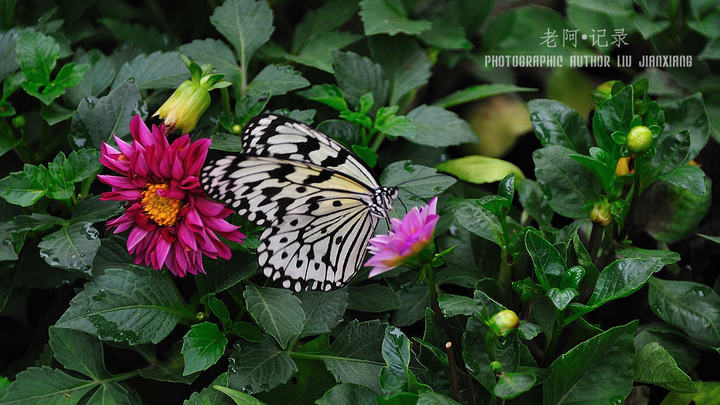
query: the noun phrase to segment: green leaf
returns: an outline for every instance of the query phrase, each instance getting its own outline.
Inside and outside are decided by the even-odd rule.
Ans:
[[[313,85],[310,89],[298,92],[299,95],[310,100],[317,101],[329,106],[339,111],[344,111],[349,109],[342,92],[338,87],[330,84],[322,84],[318,85]]]
[[[441,194],[456,182],[454,178],[439,173],[433,168],[415,164],[408,160],[404,160],[391,163],[384,169],[380,177],[380,181],[384,186],[393,187],[398,187],[400,194],[400,198],[405,201],[421,202],[425,199]]]
[[[389,105],[396,105],[401,98],[413,90],[426,84],[431,74],[431,62],[425,51],[410,37],[398,36],[394,37],[369,37],[369,45],[373,59],[378,61],[390,83]]]
[[[85,284],[84,288],[70,301],[70,306],[56,323],[57,327],[75,329],[99,336],[101,339],[136,344],[152,342],[157,343],[166,337],[173,329],[181,317],[194,318],[194,312],[189,312],[173,283],[158,272],[147,268],[131,266],[127,268],[114,268],[106,269],[104,274]]]
[[[89,65],[89,69],[84,75],[82,80],[75,86],[68,88],[66,94],[72,106],[77,106],[85,97],[96,97],[108,88],[111,84],[116,74],[116,70],[111,59],[107,57],[100,51],[96,49],[92,49],[76,58],[76,63]]]
[[[219,294],[221,292],[229,289],[242,281],[251,277],[259,272],[256,255],[242,251],[234,251],[230,260],[216,260],[206,259],[204,262],[205,274],[199,274],[194,277],[197,284],[199,297],[202,300],[211,295]]]
[[[353,319],[339,334],[328,349],[316,356],[322,360],[338,382],[344,382],[360,384],[379,391],[378,378],[380,368],[385,365],[381,355],[381,348],[384,335],[385,325],[378,320],[359,322]]]
[[[400,309],[401,303],[396,293],[391,288],[381,284],[371,284],[362,286],[352,286],[348,288],[348,309],[356,311],[378,313]]]
[[[51,266],[60,268],[77,270],[89,276],[91,273],[91,266],[95,255],[100,245],[99,235],[97,231],[90,222],[75,222],[69,225],[65,225],[59,230],[51,234],[44,237],[38,245],[40,252],[40,256]]]
[[[536,231],[531,231],[526,233],[525,240],[525,245],[534,265],[535,273],[538,280],[545,290],[549,290],[552,287],[561,287],[562,279],[566,271],[566,264],[564,258],[556,248],[546,240]]]
[[[101,244],[96,254],[93,262],[92,271],[94,277],[104,273],[105,270],[109,268],[118,268],[127,266],[133,263],[132,257],[129,256],[126,246],[126,239],[116,235],[112,235],[108,237],[101,239]]]
[[[167,34],[161,32],[153,26],[144,26],[140,24],[132,24],[110,18],[101,18],[98,21],[105,26],[120,43],[130,43],[148,53],[160,50],[167,50],[176,47],[176,41]]]
[[[103,221],[120,214],[124,211],[125,203],[118,201],[105,201],[101,200],[101,196],[89,196],[78,201],[73,213],[72,222],[84,222],[95,223],[101,221]]]
[[[720,236],[715,236],[700,234],[697,235],[699,236],[706,239],[718,244],[720,244]],[[678,260],[679,262],[679,258],[678,256]]]
[[[16,45],[15,50],[17,54],[17,60],[25,77],[27,82],[34,83],[39,86],[50,83],[51,74],[56,66],[56,62],[60,55],[60,47],[53,38],[40,32],[25,29],[17,31],[16,36]]]
[[[235,48],[241,67],[245,71],[254,52],[269,39],[274,30],[273,21],[273,12],[265,1],[245,0],[226,0],[223,4],[215,9],[209,20],[213,25]]]
[[[358,106],[360,97],[369,92],[373,94],[376,108],[385,105],[388,95],[388,82],[383,73],[382,68],[367,57],[359,55],[353,52],[338,52],[333,53],[333,65],[334,75],[339,87],[342,91],[346,100],[354,107]]]
[[[432,25],[430,29],[422,32],[419,36],[423,41],[429,45],[443,49],[461,49],[465,50],[472,49],[473,45],[467,38],[465,28],[456,21],[455,19],[442,13],[434,16],[430,19]],[[456,6],[464,8],[468,4],[455,3]],[[484,3],[481,1],[475,3]]]
[[[229,311],[227,307],[223,301],[214,296],[208,296],[207,299],[207,304],[211,311],[220,321],[224,329],[231,325],[231,319]]]
[[[242,72],[236,61],[232,51],[223,41],[215,39],[208,38],[201,40],[195,40],[190,43],[179,46],[180,53],[186,56],[200,65],[210,63],[217,72],[225,75],[225,79],[237,84],[241,83]]]
[[[664,181],[656,181],[641,194],[633,203],[644,209],[634,211],[634,225],[639,229],[644,229],[657,240],[672,243],[680,240],[694,233],[710,208],[711,200],[711,181],[706,176],[705,183],[707,192],[703,194],[697,194]]]
[[[522,171],[516,166],[508,161],[484,156],[474,155],[460,158],[448,160],[437,165],[436,169],[443,172],[449,173],[464,181],[477,184],[493,183],[501,180],[510,174],[516,174],[520,179],[524,178]]]
[[[552,302],[557,309],[562,311],[569,305],[573,298],[579,295],[578,291],[574,288],[567,288],[561,289],[553,287],[547,291],[546,295]]]
[[[680,329],[692,339],[711,346],[720,346],[720,298],[712,288],[702,284],[684,281],[673,281],[651,278],[648,282],[650,286],[648,296],[648,302],[653,313],[668,323]]]
[[[0,33],[0,80],[4,80],[9,74],[17,70],[19,66],[16,60],[17,55],[16,52],[16,38],[17,34],[14,29],[9,31]]]
[[[290,341],[299,335],[302,331],[306,316],[303,310],[301,301],[288,290],[266,287],[259,288],[253,285],[248,285],[243,293],[248,311],[258,325],[275,338],[281,347],[285,348]]]
[[[184,81],[190,78],[188,70],[182,61],[178,52],[162,52],[158,51],[150,54],[140,54],[131,61],[126,63],[120,68],[112,86],[113,91],[127,82],[134,83],[138,90],[159,89],[174,89]]]
[[[643,249],[631,246],[616,250],[616,254],[623,257],[643,259],[644,258],[655,258],[660,260],[663,264],[667,265],[674,264],[682,259],[678,253],[668,250],[655,250]]]
[[[342,383],[327,391],[324,396],[316,401],[316,404],[321,405],[335,405],[339,404],[350,405],[378,405],[378,394],[373,390],[365,386],[352,383]]]
[[[417,126],[412,138],[407,138],[412,142],[423,145],[438,147],[443,147],[461,144],[462,143],[477,143],[477,137],[470,127],[467,122],[458,117],[455,113],[436,106],[420,105],[408,113],[407,117]]]
[[[107,95],[98,99],[92,97],[84,98],[79,104],[71,126],[71,141],[77,148],[90,147],[99,150],[102,142],[106,142],[114,135],[122,137],[130,133],[129,126],[132,117],[138,113],[142,119],[146,114],[146,107],[136,86],[132,83],[126,82],[116,88]]]
[[[579,163],[570,157],[575,152],[562,146],[550,146],[533,151],[533,158],[535,165],[535,175],[547,198],[548,202],[555,212],[570,218],[582,218],[588,216],[588,209],[585,208],[586,204],[600,200],[601,186],[593,175]]]
[[[536,380],[536,376],[530,373],[516,372],[507,372],[502,374],[493,390],[493,394],[499,398],[508,399],[512,399],[529,390],[535,385]]]
[[[9,387],[7,395],[2,398],[3,404],[77,404],[82,398],[86,394],[96,387],[97,383],[90,381],[73,377],[62,371],[46,367],[31,367],[18,373],[15,380]]]
[[[41,166],[34,166],[26,164],[23,171],[10,173],[7,177],[0,179],[0,196],[9,203],[25,207],[33,205],[45,195],[48,189],[49,178],[49,174],[45,168]]]
[[[553,212],[538,183],[530,179],[525,178],[515,183],[518,193],[518,198],[522,206],[538,223],[541,227],[550,225],[551,219],[552,221]]]
[[[241,405],[261,405],[264,403],[259,400],[248,394],[225,387],[217,385],[214,385],[213,388],[223,393],[232,399],[236,404]]]
[[[376,152],[372,149],[366,146],[360,145],[352,145],[351,149],[357,156],[371,168],[372,168],[377,164],[378,156]]]
[[[628,133],[633,119],[633,86],[627,86],[622,90],[615,94],[600,106],[596,110],[593,116],[593,133],[598,146],[609,153],[613,154],[617,147],[611,138],[612,133],[618,131],[624,133]]]
[[[330,333],[331,330],[340,323],[348,305],[348,291],[345,289],[330,291],[307,291],[299,293],[298,296],[302,303],[302,308],[305,315],[302,330],[298,337],[311,336]]]
[[[587,154],[591,146],[593,146],[593,140],[590,134],[584,119],[579,113],[567,105],[559,101],[543,99],[538,99],[528,102],[528,107],[530,111],[530,117],[536,135],[543,146],[554,145],[559,145],[573,150],[579,153]]]
[[[661,270],[664,265],[659,259],[653,258],[642,259],[636,258],[630,258],[628,259],[616,260],[609,265],[601,272],[587,305],[592,306],[596,308],[610,301],[628,296],[642,287],[653,274]]]
[[[49,106],[42,106],[40,113],[40,116],[51,126],[56,125],[56,124],[67,120],[73,117],[75,113],[75,111],[67,109],[56,103]]]
[[[96,175],[96,173],[101,169],[100,158],[100,154],[98,151],[91,149],[83,149],[71,152],[61,167],[63,179],[69,183],[76,183],[87,179]],[[49,165],[49,169],[53,172],[53,167]],[[64,156],[61,151],[58,156]]]
[[[255,343],[237,342],[229,361],[229,386],[234,389],[249,392],[258,392],[267,391],[289,380],[293,373],[297,371],[297,367],[286,351],[280,351],[272,341],[266,338],[263,342]]]
[[[448,397],[444,395],[438,393],[432,392],[422,392],[418,401],[416,405],[459,405],[459,403]]]
[[[659,178],[678,187],[685,189],[693,193],[700,195],[706,194],[707,190],[705,184],[705,174],[700,167],[692,165],[682,165],[660,176]]]
[[[720,382],[710,381],[698,381],[694,384],[698,390],[697,393],[688,393],[670,392],[661,403],[661,405],[688,405],[692,404],[697,405],[714,405],[717,401],[718,396],[720,396]]]
[[[556,359],[550,366],[550,374],[543,386],[543,404],[609,403],[626,397],[631,392],[634,374],[634,350],[632,342],[634,332],[637,327],[637,320],[624,325],[612,328],[581,343]]]
[[[438,302],[441,310],[444,316],[449,317],[460,315],[464,315],[469,316],[474,314],[477,310],[473,298],[451,294],[440,294],[438,297]]]
[[[514,85],[504,84],[485,84],[481,85],[476,85],[460,90],[456,91],[445,97],[433,103],[433,105],[444,108],[452,107],[458,105],[490,97],[497,95],[518,92],[532,92],[537,91],[537,89],[531,88],[519,87]],[[532,102],[540,100],[533,100]]]
[[[387,365],[381,369],[379,380],[383,392],[388,393],[408,392],[416,393],[420,387],[418,382],[413,374],[409,369],[411,354],[410,341],[398,328],[388,325],[385,330],[385,333],[382,345],[382,355]]]
[[[696,392],[697,390],[690,377],[679,368],[676,362],[666,350],[657,341],[646,345],[637,355],[637,368],[635,380],[641,383],[646,383],[660,386],[671,391],[684,392]]]
[[[430,294],[426,286],[417,284],[409,288],[400,289],[397,294],[401,304],[400,308],[393,313],[391,319],[391,324],[398,326],[408,326],[413,324],[422,319],[425,313],[425,309],[431,305],[430,298]]]
[[[357,2],[349,0],[337,0],[339,1],[328,2],[316,9],[308,11],[301,22],[295,27],[295,31],[292,40],[292,53],[298,53],[305,46],[329,34],[333,34],[332,30],[343,25],[354,15],[358,8]]]
[[[82,80],[84,74],[88,69],[89,65],[78,65],[72,62],[63,66],[54,79],[47,83],[39,83],[28,81],[22,83],[23,89],[29,94],[41,100],[45,105],[49,105],[56,98],[64,94],[66,88],[74,86]]]
[[[184,358],[185,364],[183,375],[188,375],[208,368],[217,362],[224,353],[228,340],[215,323],[209,322],[202,323],[193,325],[183,338],[182,353]]]
[[[216,387],[228,388],[228,373],[224,372],[215,378],[209,386],[202,389],[201,391],[193,393],[188,399],[183,402],[183,405],[230,405],[234,402],[226,395]]]
[[[167,353],[162,357],[168,357],[163,361],[158,360],[155,351],[155,346],[148,345],[137,345],[133,347],[136,351],[149,361],[151,365],[138,371],[143,378],[166,382],[188,384],[192,384],[200,373],[184,376],[183,372],[185,368],[185,363],[183,355],[181,353],[181,348],[179,344],[175,344],[171,347],[169,355]]]
[[[95,337],[79,331],[54,327],[49,327],[49,344],[52,349],[53,356],[67,369],[79,372],[95,380],[99,380],[108,376],[103,357],[103,352],[101,344]]]
[[[290,91],[311,85],[299,72],[295,71],[292,67],[283,65],[267,65],[263,70],[258,73],[248,85],[247,94],[250,96],[256,96],[268,93],[270,97],[285,94]]]
[[[385,33],[391,35],[402,33],[413,35],[418,34],[431,28],[432,24],[428,21],[422,20],[410,20],[405,6],[401,0],[361,0],[360,5],[361,9],[359,13],[363,22],[364,31],[367,36]]]
[[[297,54],[284,53],[282,57],[293,62],[316,68],[325,71],[329,73],[333,73],[332,56],[335,52],[344,48],[360,39],[360,35],[343,32],[329,31],[309,42],[304,44],[299,50]],[[340,3],[340,1],[326,3],[326,5],[330,5],[334,3]],[[335,17],[328,19],[334,21]]]
[[[474,234],[478,236],[494,243],[502,247],[504,238],[502,227],[497,217],[488,210],[473,200],[465,200],[456,206],[455,216],[459,224]]]

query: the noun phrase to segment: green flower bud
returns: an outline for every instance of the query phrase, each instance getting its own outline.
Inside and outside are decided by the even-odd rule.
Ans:
[[[606,202],[598,202],[593,206],[591,211],[590,216],[591,221],[599,224],[604,227],[608,225],[612,221],[612,217],[610,208],[610,204]]]
[[[647,152],[652,145],[653,139],[653,135],[651,131],[648,127],[644,126],[634,126],[630,131],[627,136],[627,143],[628,149],[632,152],[637,154],[641,154]]]
[[[242,129],[242,127],[238,124],[234,124],[231,129],[232,131],[232,133],[237,134],[241,133]]]
[[[157,111],[153,116],[160,116],[168,127],[178,129],[184,133],[188,133],[194,129],[198,121],[201,116],[209,106],[211,101],[209,91],[195,84],[190,79],[181,84],[162,106]]]
[[[491,366],[490,367],[494,373],[498,374],[502,373],[502,364],[498,361],[492,361],[489,366]]]
[[[227,87],[232,83],[220,80],[225,76],[221,74],[213,74],[211,64],[200,66],[181,55],[182,60],[191,72],[191,79],[182,83],[161,107],[157,110],[153,116],[159,116],[171,130],[177,129],[187,133],[194,129],[199,119],[209,106],[211,101],[209,92],[214,89]]]
[[[198,321],[202,321],[207,318],[206,314],[203,312],[197,312],[196,314],[196,318]]]
[[[516,329],[519,324],[519,319],[517,315],[514,311],[510,310],[504,310],[495,314],[490,320],[489,325],[495,334],[496,335],[502,337],[506,336],[515,329]]]
[[[22,128],[26,125],[26,121],[25,117],[21,115],[17,115],[12,119],[11,123],[14,128]]]

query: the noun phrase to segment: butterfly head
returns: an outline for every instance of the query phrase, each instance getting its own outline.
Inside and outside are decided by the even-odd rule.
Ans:
[[[388,212],[392,210],[392,205],[393,201],[398,195],[398,189],[395,187],[380,187],[374,190],[373,203],[371,206],[371,213],[376,216],[381,217],[387,217]]]

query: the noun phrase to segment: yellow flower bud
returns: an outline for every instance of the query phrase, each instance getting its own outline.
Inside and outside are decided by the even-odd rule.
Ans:
[[[618,160],[616,167],[616,176],[622,176],[634,173],[634,169],[630,167],[633,163],[633,157],[632,156],[628,157],[623,157]]]
[[[516,329],[519,324],[519,319],[517,315],[514,311],[510,310],[504,310],[495,314],[490,320],[490,326],[495,334],[500,337],[507,336],[511,332]]]
[[[634,126],[630,131],[627,136],[627,144],[628,148],[631,152],[640,154],[648,151],[652,145],[653,137],[651,130],[645,126]]]

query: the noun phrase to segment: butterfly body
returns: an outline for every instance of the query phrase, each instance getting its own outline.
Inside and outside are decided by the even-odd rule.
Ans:
[[[205,164],[199,177],[204,189],[210,196],[223,202],[255,224],[266,227],[261,236],[262,241],[258,249],[258,262],[266,276],[281,283],[284,288],[329,290],[345,286],[361,267],[366,247],[380,218],[386,218],[397,195],[397,188],[379,186],[368,168],[343,146],[325,135],[300,122],[274,115],[255,117],[242,131],[244,154],[231,154]]]

